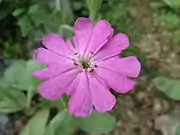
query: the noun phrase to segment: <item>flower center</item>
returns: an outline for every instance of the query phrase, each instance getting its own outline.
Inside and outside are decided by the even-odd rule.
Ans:
[[[78,53],[75,53],[74,56],[74,60],[73,58],[74,64],[77,68],[83,69],[82,70],[90,72],[94,71],[94,70],[97,66],[93,64],[93,61],[91,60],[92,56],[92,53],[88,54],[90,55],[86,57],[85,56]]]
[[[87,61],[83,61],[81,62],[84,69],[86,69],[90,68],[90,63]]]

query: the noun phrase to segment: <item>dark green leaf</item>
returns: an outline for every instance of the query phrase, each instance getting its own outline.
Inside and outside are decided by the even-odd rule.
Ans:
[[[18,24],[19,26],[21,31],[22,37],[28,37],[31,33],[32,35],[33,30],[34,32],[34,27],[32,21],[31,19],[30,21],[30,16],[28,15],[26,15],[22,17],[18,20]]]
[[[89,116],[85,118],[76,118],[76,123],[78,127],[79,128],[87,132],[102,133],[106,133],[114,129],[116,124],[115,119],[114,117],[107,113],[106,114],[102,114],[95,112],[97,111],[92,111],[94,112]]]
[[[25,127],[20,134],[21,135],[43,135],[44,131],[45,132],[47,120],[48,120],[49,113],[49,109],[43,109],[39,111],[28,123]]]
[[[180,80],[176,80],[164,77],[159,77],[155,78],[153,82],[154,82],[154,84],[157,88],[158,89],[163,92],[169,97],[175,100],[180,100]]]
[[[44,9],[46,8],[41,7],[38,5],[35,5],[31,6],[28,13],[30,17],[31,20],[36,27],[40,25],[41,24],[42,24],[47,20],[45,19],[50,17],[46,14],[48,14],[46,10]]]

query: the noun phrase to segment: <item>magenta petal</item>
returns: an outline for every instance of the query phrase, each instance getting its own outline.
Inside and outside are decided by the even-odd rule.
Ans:
[[[48,34],[44,36],[42,42],[45,46],[47,48],[50,50],[55,52],[59,54],[68,56],[73,54],[73,51],[67,46],[65,42],[58,34],[55,34],[51,33],[53,34]]]
[[[59,76],[52,79],[46,81],[39,85],[38,88],[39,92],[41,95],[43,97],[50,100],[56,100],[61,98],[62,94],[64,94],[66,89],[67,89],[67,87],[73,80],[77,75],[80,72],[77,70],[72,70],[70,71],[69,71],[60,75]]]
[[[78,74],[71,84],[69,86],[66,91],[66,94],[69,95],[73,95],[76,91],[79,83],[80,75],[81,74]]]
[[[113,37],[99,50],[95,56],[94,60],[95,58],[95,60],[106,59],[106,58],[114,56],[119,54],[122,50],[126,49],[129,45],[129,40],[128,36],[124,35],[126,34],[121,33],[119,34],[118,34]]]
[[[93,29],[92,35],[90,39],[87,51],[87,53],[91,52],[96,53],[109,39],[112,35],[113,34],[113,30],[111,26],[108,22],[104,20],[101,20],[98,22],[97,23]]]
[[[116,102],[116,100],[114,96],[115,95],[112,95],[108,88],[99,81],[93,76],[89,76],[89,82],[91,94],[93,101],[93,105],[95,106],[96,110],[100,112],[104,112],[112,110],[112,109],[114,106]]]
[[[83,72],[80,74],[80,78],[78,86],[76,91],[72,96],[70,99],[68,106],[69,112],[77,117],[85,117],[91,114],[93,108],[91,96],[90,92],[89,87],[88,81],[87,74],[86,72]]]
[[[93,27],[93,25],[90,19],[81,17],[82,18],[78,18],[75,23],[74,26],[75,35],[74,39],[75,45],[77,49],[80,53],[84,53],[85,49],[86,50],[91,34]]]
[[[109,87],[113,88],[116,91],[120,93],[126,93],[128,92],[134,87],[135,83],[133,80],[131,80],[125,76],[124,75],[120,75],[107,69],[98,67],[99,68],[96,68],[95,72],[98,77],[104,80],[105,80],[105,81]]]
[[[35,56],[35,60],[42,64],[46,64],[47,65],[56,63],[56,64],[68,61],[68,60],[72,60],[70,59],[69,59],[63,56],[53,52],[53,51],[48,50],[43,48],[38,48],[36,51]]]
[[[66,62],[59,64],[52,64],[48,66],[49,67],[41,70],[35,71],[33,71],[33,76],[40,80],[47,80],[52,78],[58,76],[63,73],[73,69],[74,67],[75,69],[73,62],[69,61],[67,62]]]
[[[98,62],[97,65],[101,67],[107,68],[108,69],[121,74],[124,75],[131,77],[137,77],[139,75],[141,67],[140,63],[136,57],[135,56],[131,56],[123,58],[119,58],[118,56],[116,57],[115,57],[102,61]]]

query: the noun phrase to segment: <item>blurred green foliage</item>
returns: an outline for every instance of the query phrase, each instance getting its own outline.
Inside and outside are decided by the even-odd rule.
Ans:
[[[151,6],[155,9],[154,15],[154,24],[163,28],[164,30],[162,32],[162,36],[165,42],[171,46],[172,47],[180,44],[180,40],[179,36],[180,32],[180,1],[178,0],[163,0],[160,2],[152,2]]]
[[[74,17],[72,13],[71,6],[69,0],[51,0],[53,1],[41,0],[37,1],[33,0],[24,0],[18,1],[9,0],[5,1],[2,1],[0,5],[0,46],[2,46],[3,52],[2,51],[2,56],[6,58],[18,57],[23,58],[23,56],[27,55],[26,51],[29,51],[35,44],[35,42],[37,42],[41,41],[42,36],[47,33],[53,33],[53,32],[61,34],[63,37],[68,38],[72,35],[72,31],[70,26],[68,26],[72,24]],[[20,47],[16,44],[23,44],[24,47]],[[12,50],[15,49],[14,53]]]
[[[12,45],[8,42],[4,42],[3,45],[3,53],[2,51],[3,54],[2,55],[6,58],[13,58],[14,57],[15,58],[24,57],[24,54],[23,49],[26,48],[22,45],[18,44],[14,44]]]
[[[120,0],[119,1],[115,0],[117,1],[114,0],[114,4],[112,1],[106,1],[102,4],[104,4],[104,9],[103,7],[100,11],[101,15],[101,17],[106,19],[113,25],[117,32],[125,32],[125,29],[127,29],[126,23],[128,22],[130,18],[129,11],[128,12],[126,5],[125,7],[124,1]],[[110,9],[112,10],[109,10]]]

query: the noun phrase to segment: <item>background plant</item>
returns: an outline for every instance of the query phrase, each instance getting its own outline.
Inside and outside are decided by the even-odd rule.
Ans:
[[[179,28],[180,30],[180,2],[177,0],[162,0],[159,2],[152,2],[152,7],[157,11],[154,14],[154,21],[155,25],[159,26],[164,28],[165,30],[162,31],[162,33],[164,41],[172,47],[179,44],[180,43],[180,39],[178,38],[180,33]]]

